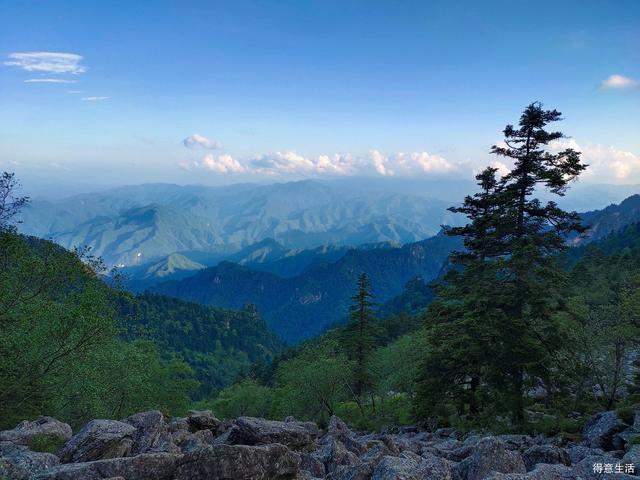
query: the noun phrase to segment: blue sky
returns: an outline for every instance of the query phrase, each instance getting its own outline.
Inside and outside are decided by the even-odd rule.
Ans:
[[[223,183],[251,180],[356,175],[396,176],[469,176],[480,166],[495,160],[486,153],[506,123],[516,121],[520,110],[534,99],[561,110],[566,118],[561,127],[593,166],[586,180],[640,184],[640,4],[637,0],[528,2],[350,1],[109,2],[81,1],[14,2],[0,0],[0,166],[27,178],[100,184],[157,181]]]

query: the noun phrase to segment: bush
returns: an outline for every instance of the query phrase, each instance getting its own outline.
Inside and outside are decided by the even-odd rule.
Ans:
[[[32,437],[29,443],[29,449],[35,452],[52,453],[56,453],[65,442],[56,437],[51,435],[43,434],[39,434]]]
[[[617,408],[616,412],[620,419],[621,419],[626,423],[630,425],[634,423],[634,419],[635,413],[632,407],[624,407],[622,408]]]

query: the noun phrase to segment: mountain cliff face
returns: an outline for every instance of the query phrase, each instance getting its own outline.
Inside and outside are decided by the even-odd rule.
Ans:
[[[590,211],[581,215],[583,223],[588,229],[587,233],[583,236],[574,240],[574,243],[586,243],[604,238],[611,233],[618,231],[631,224],[640,222],[640,195],[636,194],[629,197],[618,204],[613,204],[601,210]]]
[[[101,193],[81,195],[57,201],[35,201],[24,211],[22,229],[24,233],[51,239],[67,248],[90,245],[94,254],[102,257],[108,264],[130,266],[156,261],[173,253],[201,252],[213,257],[230,255],[270,237],[288,249],[307,249],[331,244],[351,246],[382,241],[404,243],[416,241],[434,235],[443,223],[452,223],[454,216],[445,210],[450,203],[414,195],[381,191],[357,190],[317,181],[303,181],[269,185],[235,185],[227,187],[213,187],[162,185],[145,185],[119,188]]]
[[[308,268],[299,275],[288,278],[227,262],[208,268],[182,280],[162,283],[151,289],[156,292],[199,303],[239,309],[249,302],[255,304],[269,326],[286,341],[295,342],[316,335],[332,324],[345,318],[357,276],[364,271],[370,276],[376,301],[383,302],[401,293],[406,282],[417,276],[430,280],[437,276],[445,264],[451,250],[459,247],[459,240],[439,235],[428,239],[398,247],[384,246],[377,248],[352,249],[337,261]]]

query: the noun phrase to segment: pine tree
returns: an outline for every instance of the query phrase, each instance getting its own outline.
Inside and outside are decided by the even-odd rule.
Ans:
[[[498,208],[495,198],[498,184],[495,168],[489,167],[476,176],[480,190],[476,195],[466,197],[462,206],[449,208],[452,212],[465,214],[471,220],[466,226],[444,229],[448,235],[464,237],[465,251],[452,254],[451,261],[453,267],[435,287],[437,298],[429,307],[426,318],[429,350],[421,369],[422,374],[419,379],[417,411],[424,418],[436,416],[439,410],[438,406],[449,401],[458,407],[458,413],[463,415],[467,411],[472,415],[477,415],[482,407],[480,403],[480,387],[486,383],[485,374],[490,371],[493,360],[491,348],[500,334],[492,327],[501,323],[497,320],[502,314],[495,302],[495,265],[485,261],[494,253]]]
[[[561,348],[563,337],[557,314],[563,307],[563,290],[566,286],[566,277],[553,257],[565,248],[565,238],[568,233],[582,230],[577,213],[564,211],[553,201],[544,204],[534,197],[538,188],[545,188],[553,194],[563,196],[570,182],[586,168],[576,150],[566,149],[555,153],[548,148],[550,142],[563,138],[562,133],[545,131],[547,124],[560,120],[561,114],[555,110],[543,110],[541,103],[533,103],[524,110],[517,128],[509,124],[504,130],[504,145],[492,147],[492,153],[513,160],[513,169],[498,181],[495,177],[496,169],[488,168],[477,177],[481,192],[466,198],[462,206],[450,210],[468,216],[469,223],[462,227],[446,229],[448,234],[464,237],[465,251],[452,255],[453,271],[446,275],[437,292],[439,296],[427,316],[431,346],[436,345],[438,336],[446,339],[428,354],[423,374],[420,401],[428,398],[427,390],[437,384],[458,401],[480,386],[494,394],[501,393],[510,399],[515,422],[523,423],[525,380],[532,377],[549,378],[556,352]],[[428,367],[440,373],[438,378],[429,380]],[[464,342],[458,341],[454,335],[464,335]]]
[[[541,103],[532,103],[524,110],[517,128],[508,124],[504,130],[504,145],[492,147],[492,153],[511,159],[514,165],[510,173],[502,178],[498,187],[499,218],[494,255],[505,260],[503,276],[506,299],[506,312],[510,320],[504,330],[507,349],[502,353],[503,373],[510,379],[514,401],[514,420],[521,424],[524,419],[524,382],[526,374],[548,376],[549,363],[563,340],[553,318],[554,312],[563,307],[561,290],[566,276],[555,262],[554,256],[565,249],[566,234],[583,231],[578,214],[564,211],[552,200],[543,205],[535,196],[536,188],[543,187],[555,195],[564,196],[570,182],[587,167],[580,161],[580,153],[570,148],[554,153],[547,148],[550,142],[564,137],[559,131],[550,132],[544,129],[548,124],[561,120],[561,113],[556,110],[543,110]]]
[[[349,360],[354,361],[353,384],[353,390],[354,396],[360,407],[362,396],[371,388],[372,382],[369,370],[370,357],[374,347],[374,324],[375,320],[372,308],[372,300],[371,285],[367,273],[361,273],[358,278],[356,294],[352,296],[353,303],[350,308],[350,321],[344,332],[344,342]]]

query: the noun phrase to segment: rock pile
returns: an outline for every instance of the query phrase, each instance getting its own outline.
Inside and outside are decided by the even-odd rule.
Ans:
[[[191,411],[186,418],[177,418],[167,421],[159,411],[139,413],[123,420],[93,420],[73,435],[69,426],[49,417],[42,417],[32,422],[22,422],[12,430],[0,432],[0,478],[14,480],[274,480],[282,479],[305,480],[321,479],[338,480],[540,480],[599,479],[636,480],[640,469],[640,446],[633,441],[640,433],[640,411],[636,412],[635,425],[627,425],[613,412],[604,412],[594,416],[585,425],[581,443],[569,443],[560,438],[534,437],[523,435],[463,435],[449,428],[427,433],[415,427],[403,427],[392,433],[356,433],[337,417],[332,417],[326,431],[321,431],[314,423],[297,421],[290,417],[281,422],[247,417],[227,421],[218,420],[211,411]],[[54,454],[34,451],[34,440],[43,436],[63,444]]]

